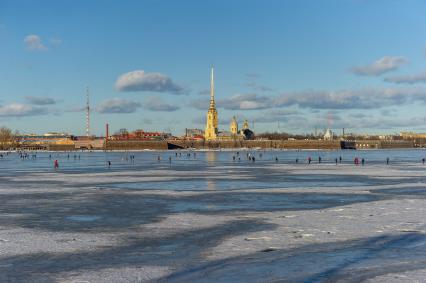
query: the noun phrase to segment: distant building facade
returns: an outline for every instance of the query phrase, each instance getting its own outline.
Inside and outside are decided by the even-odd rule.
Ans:
[[[401,132],[400,135],[403,139],[426,139],[426,133],[422,133],[406,132]]]
[[[204,130],[200,129],[195,129],[197,128],[192,129],[190,128],[186,128],[185,131],[185,139],[196,140],[203,140],[204,138]]]
[[[136,130],[132,132],[129,132],[125,129],[119,129],[121,130],[117,133],[109,137],[110,140],[165,140],[171,137],[171,133],[153,132],[147,132],[141,129]]]

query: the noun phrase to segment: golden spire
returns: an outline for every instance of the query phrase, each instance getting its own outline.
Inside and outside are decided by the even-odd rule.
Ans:
[[[214,93],[214,69],[212,65],[211,72],[211,86],[210,93],[211,97],[210,98],[210,109],[214,109],[215,108]]]
[[[210,106],[207,112],[207,117],[205,133],[204,135],[206,140],[215,140],[217,136],[218,132],[218,115],[217,111],[215,107],[214,94],[214,70],[212,66],[211,71],[211,90],[210,88],[211,93],[210,102]]]

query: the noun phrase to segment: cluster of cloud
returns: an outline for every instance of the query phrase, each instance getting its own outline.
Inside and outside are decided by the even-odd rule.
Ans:
[[[255,119],[256,122],[265,123],[275,122],[279,121],[280,122],[289,122],[290,120],[299,119],[305,120],[305,115],[299,111],[295,109],[274,109],[274,110],[267,111],[269,112],[258,116]]]
[[[387,106],[391,106],[420,101],[425,102],[426,100],[426,90],[421,88],[369,88],[371,89],[351,90],[327,91],[308,91],[283,94],[273,99],[273,105],[276,107],[296,105],[302,108],[323,109],[368,109],[381,108]]]
[[[45,107],[36,106],[28,104],[18,103],[13,103],[1,106],[0,107],[0,117],[20,117],[31,116],[44,115],[49,113],[48,109]]]
[[[388,72],[393,71],[404,65],[408,63],[407,59],[401,56],[385,56],[367,65],[363,66],[357,66],[350,69],[351,72],[357,75],[370,76],[378,76]]]
[[[178,110],[179,108],[177,105],[171,104],[164,102],[161,98],[154,96],[149,96],[144,100],[143,104],[143,108],[152,111],[157,111],[172,112]]]
[[[336,129],[343,128],[357,130],[364,130],[368,129],[381,130],[390,130],[398,128],[421,128],[426,129],[426,117],[412,117],[404,118],[392,116],[376,116],[369,113],[364,113],[360,112],[356,113],[341,113],[333,111],[329,111],[318,113],[315,115],[309,115],[305,112],[299,112],[295,110],[288,113],[280,113],[280,111],[269,111],[266,113],[262,113],[252,118],[258,123],[271,123],[282,122],[285,130],[294,131],[326,127],[331,127]]]
[[[40,36],[33,34],[29,35],[27,35],[24,39],[24,44],[25,44],[27,49],[31,51],[43,51],[47,50],[47,47],[43,44]]]
[[[191,121],[193,124],[203,128],[206,124],[206,117],[205,115],[201,115],[194,118]],[[221,117],[218,121],[219,126],[224,128],[228,130],[233,117],[228,117]],[[246,119],[246,117],[242,115],[238,115],[237,120],[240,123]]]
[[[353,67],[349,70],[355,74],[366,76],[378,76],[388,72],[396,70],[402,66],[408,63],[408,61],[405,57],[399,56],[385,56],[365,66]],[[409,84],[426,83],[426,72],[410,75],[406,75],[392,76],[384,78],[383,81],[391,83],[402,84]]]
[[[386,117],[388,118],[374,118],[362,119],[356,123],[354,121],[348,126],[352,128],[356,128],[385,129],[406,128],[421,127],[425,128],[426,122],[426,117],[418,117],[402,118],[398,117],[396,118],[392,118]]]
[[[26,103],[22,103],[14,102],[4,105],[0,105],[0,117],[20,117],[35,116],[51,114],[57,115],[59,111],[48,107],[57,103],[58,102],[54,98],[46,97],[29,96],[25,97]]]
[[[320,91],[312,90],[284,93],[277,96],[271,96],[252,94],[239,94],[226,98],[217,100],[217,107],[232,110],[255,110],[286,107],[295,105],[301,108],[318,109],[368,109],[381,108],[389,106],[397,106],[410,103],[419,102],[426,102],[426,90],[422,88],[416,88],[375,88],[355,90]],[[208,106],[208,99],[197,99],[191,102],[191,106],[200,109],[206,109]]]
[[[254,93],[252,94],[239,94],[223,99],[219,99],[217,102],[218,107],[221,107],[226,109],[235,110],[255,110],[262,109],[271,108],[271,97],[267,96],[261,96]]]
[[[30,96],[26,96],[25,98],[30,104],[37,105],[52,105],[57,103],[57,102],[54,98],[46,97],[40,97]]]
[[[249,94],[238,94],[227,98],[217,99],[216,101],[216,105],[218,108],[222,108],[230,110],[257,110],[262,109],[273,108],[274,101],[274,97],[270,96],[259,95],[254,93]],[[197,109],[204,110],[208,108],[209,102],[209,98],[202,98],[200,99],[196,99],[190,102],[189,106]]]
[[[426,72],[421,73],[412,75],[405,75],[389,77],[385,78],[384,81],[389,82],[400,84],[411,84],[422,83],[426,83]]]
[[[29,34],[31,35],[27,35],[24,39],[24,43],[26,47],[27,50],[32,51],[47,51],[48,47],[43,43],[42,39],[39,35],[33,34]],[[58,38],[51,38],[49,41],[51,45],[56,46],[60,45],[62,44],[62,40]]]
[[[104,101],[97,106],[96,108],[97,112],[105,114],[108,113],[108,114],[117,113],[133,113],[137,111],[142,105],[138,102],[119,98],[113,98]]]
[[[137,70],[135,71],[129,72],[122,75],[118,78],[115,84],[115,88],[117,91],[130,92],[144,91],[153,92],[166,92],[176,94],[180,94],[185,93],[186,89],[180,85],[174,82],[168,77],[160,73],[149,73],[142,70]]]
[[[136,101],[119,98],[113,98],[102,101],[95,109],[98,113],[107,114],[127,114],[136,112],[139,108],[143,108],[147,110],[153,111],[157,111],[170,112],[178,110],[179,108],[178,106],[164,102],[161,98],[153,96],[149,96],[141,103]],[[66,112],[84,112],[86,107],[77,106],[73,106],[75,107],[68,108]]]
[[[344,127],[354,129],[379,129],[388,130],[398,128],[412,128],[421,127],[425,128],[426,122],[426,117],[406,117],[408,118],[400,117],[377,117],[371,116],[361,117],[350,119],[352,120],[345,119],[340,116],[335,116],[335,127],[340,128]]]

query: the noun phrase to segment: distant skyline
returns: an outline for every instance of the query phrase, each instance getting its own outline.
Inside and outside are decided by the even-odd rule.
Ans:
[[[105,123],[109,123],[112,133],[121,128],[167,131],[177,135],[183,134],[185,128],[204,128],[206,112],[209,106],[210,66],[215,66],[215,92],[220,129],[228,130],[232,116],[236,116],[241,126],[243,120],[254,121],[256,132],[281,131],[296,133],[311,133],[316,129],[331,128],[338,132],[344,127],[350,133],[397,133],[401,131],[426,132],[426,1],[365,1],[361,0],[299,1],[272,0],[268,1],[217,0],[213,1],[82,1],[38,1],[0,0],[0,124],[25,133],[59,131],[85,135],[85,119],[86,86],[90,89],[92,134],[103,135]]]

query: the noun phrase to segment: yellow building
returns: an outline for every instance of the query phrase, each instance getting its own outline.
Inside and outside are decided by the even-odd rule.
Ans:
[[[75,145],[75,142],[69,138],[64,138],[62,139],[58,139],[53,142],[53,144],[60,145]]]
[[[248,120],[244,120],[243,126],[243,130],[245,130],[249,129],[249,125]]]
[[[422,133],[406,132],[401,132],[400,135],[403,139],[426,139],[426,133]]]
[[[218,129],[218,114],[215,106],[214,93],[214,71],[212,67],[211,72],[211,79],[210,100],[210,105],[207,114],[207,118],[205,131],[204,136],[205,140],[215,140],[217,139]]]
[[[210,105],[207,114],[207,118],[206,125],[204,133],[204,138],[206,141],[217,140],[230,140],[249,139],[253,136],[253,132],[249,128],[249,124],[247,120],[244,121],[243,127],[241,131],[239,130],[238,123],[235,116],[232,119],[230,123],[230,131],[218,131],[218,114],[215,106],[214,91],[214,70],[212,67],[211,72],[210,100]]]
[[[230,131],[232,135],[237,135],[238,133],[238,124],[235,116],[233,116],[233,117],[230,124]]]

